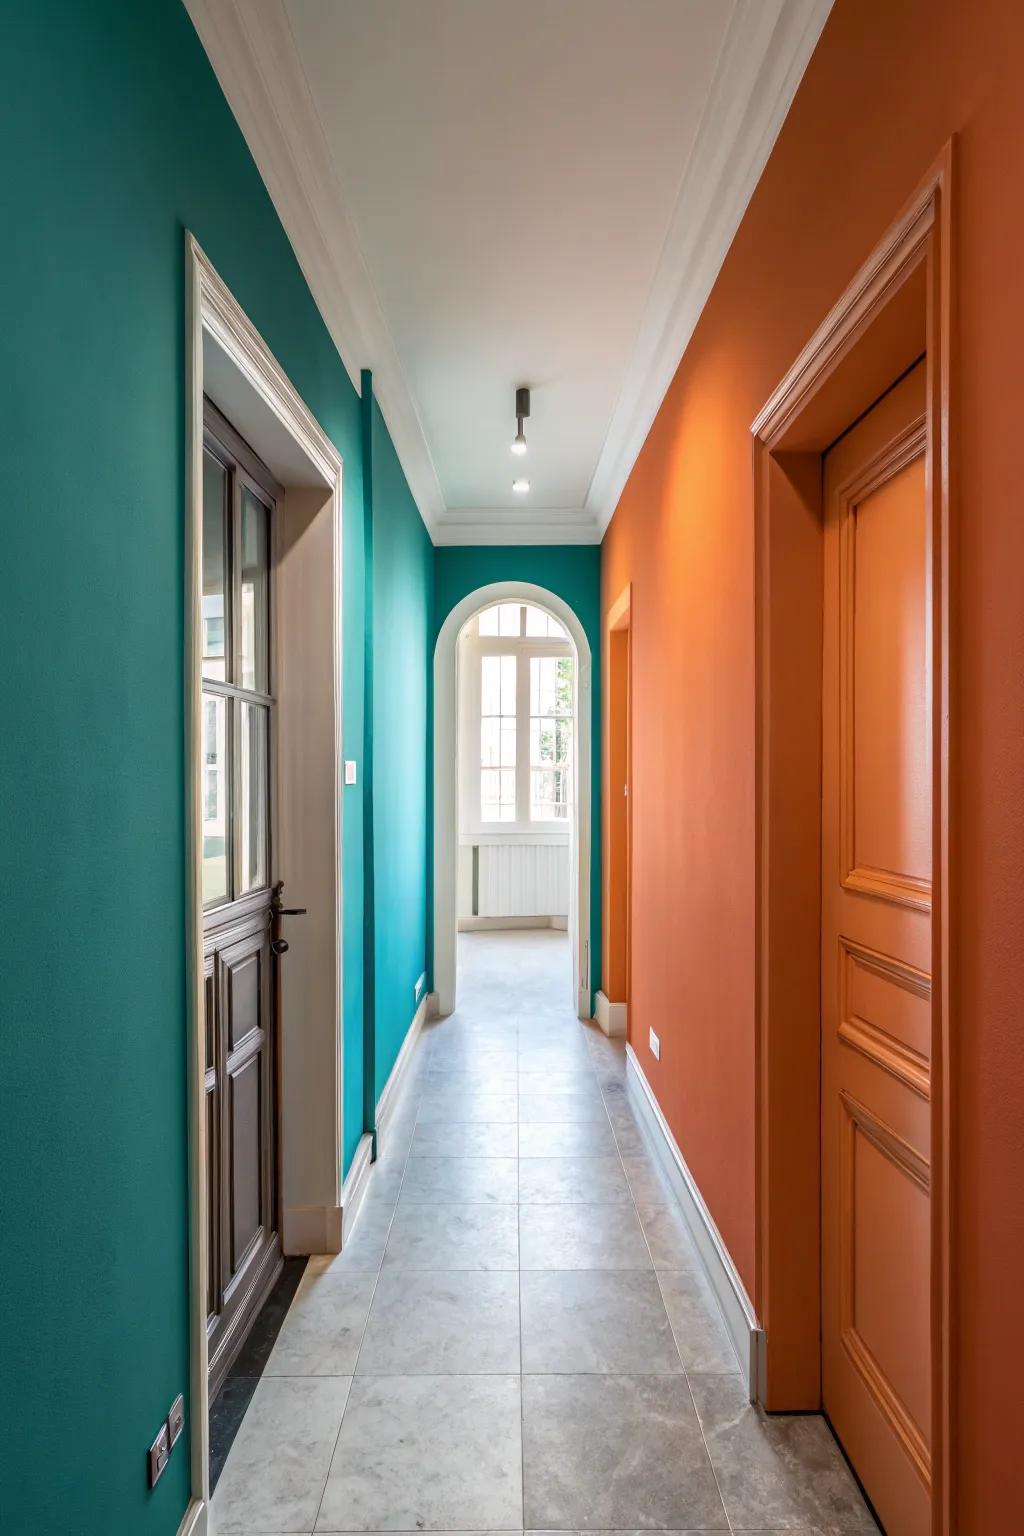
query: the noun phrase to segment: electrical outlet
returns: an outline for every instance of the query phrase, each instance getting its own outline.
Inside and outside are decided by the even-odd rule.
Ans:
[[[355,785],[357,781],[357,763],[353,760],[345,760],[344,765],[344,781],[346,785]]]
[[[170,1450],[173,1449],[183,1430],[185,1412],[183,1395],[179,1394],[172,1406],[167,1419],[167,1426]]]
[[[154,1487],[163,1473],[168,1463],[170,1452],[170,1441],[167,1421],[161,1427],[156,1438],[149,1449],[148,1456],[149,1482],[150,1487]]]
[[[414,989],[414,994],[416,1002],[418,1003],[426,983],[426,974],[425,972],[420,975],[415,984]]]
[[[649,1031],[649,1047],[652,1054],[656,1059],[660,1060],[660,1040],[657,1034],[651,1028]]]

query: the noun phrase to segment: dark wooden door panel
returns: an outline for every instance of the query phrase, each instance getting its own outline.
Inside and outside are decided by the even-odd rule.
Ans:
[[[247,1060],[229,1075],[228,1109],[231,1160],[229,1184],[230,1196],[229,1223],[231,1242],[230,1252],[232,1277],[237,1274],[250,1250],[263,1228],[262,1167],[264,1138],[262,1121],[265,1107],[262,1102],[260,1053],[257,1048]]]

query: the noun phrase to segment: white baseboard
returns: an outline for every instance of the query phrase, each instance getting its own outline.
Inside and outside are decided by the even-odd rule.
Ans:
[[[741,1278],[667,1123],[648,1081],[631,1047],[626,1044],[627,1084],[670,1179],[710,1283],[715,1293],[747,1384],[751,1401],[759,1400],[764,1336]]]
[[[437,993],[425,993],[420,1001],[387,1081],[377,1101],[375,1121],[378,1152],[387,1133],[387,1125],[393,1114],[400,1098],[405,1079],[421,1029],[426,1019],[437,1014]]]
[[[282,1231],[282,1245],[286,1256],[336,1253],[341,1251],[342,1239],[343,1207],[335,1205],[288,1207],[283,1210]]]
[[[372,1166],[373,1138],[367,1131],[360,1139],[342,1187],[341,1201],[342,1207],[342,1249],[351,1236],[354,1224],[368,1189]]]
[[[178,1536],[208,1536],[207,1504],[201,1498],[193,1498],[184,1515],[178,1531]]]
[[[627,1033],[627,1004],[611,1002],[603,991],[599,990],[596,994],[594,1016],[595,1020],[606,1036],[617,1038],[625,1037]]]

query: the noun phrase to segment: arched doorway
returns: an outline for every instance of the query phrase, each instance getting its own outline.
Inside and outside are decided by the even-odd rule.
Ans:
[[[510,581],[489,584],[472,591],[451,609],[439,631],[434,656],[434,988],[442,1016],[455,1008],[457,977],[457,908],[456,865],[458,830],[459,637],[466,624],[481,610],[499,603],[521,603],[536,606],[556,620],[568,634],[574,658],[574,719],[576,723],[576,749],[573,756],[569,933],[573,972],[573,996],[579,1017],[590,1017],[590,976],[591,732],[592,657],[586,634],[574,610],[552,591],[532,583]]]

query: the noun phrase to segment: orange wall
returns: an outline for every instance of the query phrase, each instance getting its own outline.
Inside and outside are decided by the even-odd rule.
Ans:
[[[1012,0],[838,0],[781,135],[604,540],[603,606],[631,582],[634,706],[632,1043],[749,1289],[754,1291],[754,795],[752,474],[749,423],[950,136],[957,134],[955,259],[958,302],[955,439],[959,447],[960,594],[959,985],[959,1533],[974,1536],[1004,1528],[1011,1505],[1024,1518],[1024,1485],[1010,1471],[1024,1422],[1013,1361],[1024,1351],[1024,1318],[1017,1294],[1024,1263],[1024,510],[1019,463],[1024,374],[1024,7]],[[649,1026],[662,1037],[660,1064],[647,1051]]]

